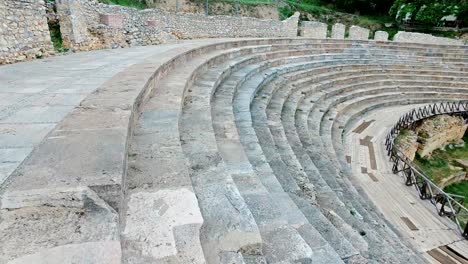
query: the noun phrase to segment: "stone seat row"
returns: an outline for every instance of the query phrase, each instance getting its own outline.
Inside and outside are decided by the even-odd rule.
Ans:
[[[90,255],[81,258],[82,264],[92,259],[102,263],[283,263],[306,262],[330,263],[386,260],[393,263],[424,262],[411,243],[400,237],[353,180],[348,168],[342,166],[341,135],[361,115],[382,103],[416,103],[463,98],[466,87],[466,51],[465,47],[366,42],[362,41],[294,39],[263,39],[259,40],[224,41],[170,50],[164,58],[152,58],[121,73],[83,101],[31,155],[2,188],[2,235],[9,238],[9,246],[0,252],[5,260],[26,261],[39,256],[69,256],[87,249]],[[36,240],[24,243],[24,235],[35,235]],[[22,236],[19,229],[25,225],[31,227]],[[62,236],[65,229],[73,230],[73,236]],[[54,222],[57,232],[51,232],[50,221]],[[33,224],[44,223],[41,228],[33,230]],[[403,92],[408,100],[398,100]],[[83,221],[78,230],[76,221]]]

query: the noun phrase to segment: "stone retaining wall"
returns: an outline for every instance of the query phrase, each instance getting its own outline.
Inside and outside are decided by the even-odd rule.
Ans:
[[[450,143],[461,141],[466,131],[468,126],[462,117],[446,115],[439,115],[431,118],[423,120],[421,125],[416,128],[416,132],[418,133],[418,141],[420,144],[417,151],[420,156],[423,157],[429,156],[435,150],[443,147]]]
[[[0,0],[0,64],[11,63],[47,56],[54,53],[47,23],[45,4],[43,0]]]
[[[206,16],[202,14],[176,14],[158,9],[139,10],[123,6],[102,4],[95,0],[56,0],[56,14],[51,7],[46,11],[44,0],[0,0],[0,64],[10,63],[47,56],[54,53],[46,18],[53,13],[54,21],[58,20],[63,41],[63,46],[74,51],[82,51],[111,48],[146,45],[153,45],[176,41],[178,39],[215,38],[257,37],[297,37],[299,13],[295,13],[292,17],[283,21],[268,19],[259,19],[247,17],[223,16]],[[464,41],[435,37],[427,34],[404,32],[398,32],[394,39],[398,42],[408,42],[430,44],[447,44],[462,45]],[[310,38],[326,38],[328,25],[314,21],[304,21],[302,27],[302,36]],[[364,40],[369,39],[369,29],[353,26],[349,30],[349,39]],[[345,25],[338,23],[332,26],[331,39],[344,39],[346,29]],[[378,41],[388,41],[388,33],[378,30],[373,38]]]
[[[178,15],[157,9],[136,10],[136,9],[99,3],[95,0],[57,0],[57,12],[60,18],[60,24],[66,47],[76,50],[87,50],[116,47],[123,47],[137,45],[151,45],[163,43],[177,39],[186,39],[226,37],[292,37],[297,36],[299,13],[284,21],[251,18],[247,17],[219,16],[205,16],[201,14],[182,14]]]

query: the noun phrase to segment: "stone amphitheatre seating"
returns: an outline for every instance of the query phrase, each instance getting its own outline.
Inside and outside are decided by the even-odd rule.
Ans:
[[[463,262],[438,248],[451,244],[462,257],[468,255],[467,247],[450,221],[440,218],[417,199],[398,177],[392,174],[383,143],[386,132],[401,114],[413,107],[433,102],[468,99],[468,47],[349,40],[289,39],[253,39],[200,41],[168,50],[161,56],[149,58],[120,72],[81,102],[80,106],[69,113],[2,185],[0,236],[0,263],[46,263],[37,260],[51,259],[59,263],[396,263]],[[419,229],[408,229],[401,217],[409,218]]]

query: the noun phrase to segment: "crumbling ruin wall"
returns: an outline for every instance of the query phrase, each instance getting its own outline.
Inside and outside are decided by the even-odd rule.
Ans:
[[[45,4],[43,0],[0,0],[0,64],[17,62],[52,55],[54,51],[49,32],[47,21]]]
[[[60,26],[66,47],[76,50],[90,50],[103,48],[122,47],[137,45],[151,45],[163,43],[177,39],[213,38],[222,37],[228,38],[243,37],[292,37],[297,36],[299,13],[284,21],[265,19],[259,19],[247,17],[219,16],[207,16],[200,14],[175,14],[157,9],[140,10],[119,6],[102,4],[95,0],[57,0],[57,12],[60,18]]]
[[[423,121],[421,125],[417,127],[416,131],[418,135],[418,142],[420,142],[418,150],[418,154],[422,157],[428,156],[435,150],[443,147],[449,143],[454,142],[460,141],[463,137],[466,131],[467,126],[462,118],[457,116],[444,115],[440,115],[433,118],[427,119]]]

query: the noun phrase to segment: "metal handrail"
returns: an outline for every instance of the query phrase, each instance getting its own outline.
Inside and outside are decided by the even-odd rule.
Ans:
[[[419,194],[420,198],[426,200],[430,200],[437,210],[440,216],[447,216],[455,221],[460,232],[463,237],[468,238],[468,223],[464,223],[465,227],[463,228],[460,222],[459,216],[468,216],[468,209],[462,204],[465,197],[458,195],[449,194],[444,191],[427,177],[421,169],[417,166],[395,146],[395,140],[401,131],[405,129],[413,128],[417,122],[430,117],[438,115],[445,114],[468,116],[468,101],[455,101],[451,102],[445,102],[429,105],[411,110],[407,114],[403,115],[390,131],[386,138],[385,143],[390,160],[394,163],[392,171],[396,174],[402,174],[406,179],[406,186],[414,185]],[[455,198],[462,199],[462,203],[458,202]],[[447,205],[451,211],[444,210]]]

